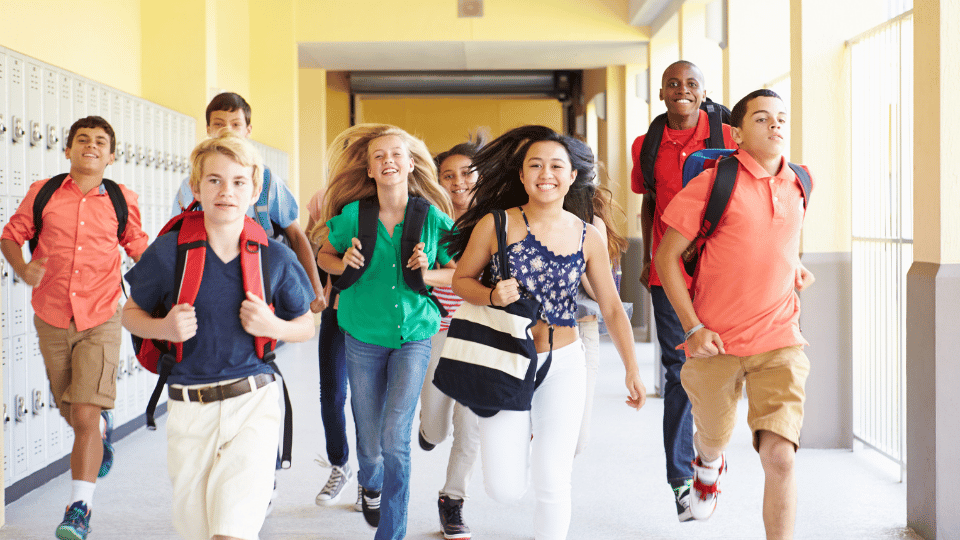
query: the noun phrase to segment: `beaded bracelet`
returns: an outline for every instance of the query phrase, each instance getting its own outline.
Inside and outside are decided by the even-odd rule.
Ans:
[[[695,333],[701,329],[705,328],[704,324],[700,323],[695,326],[685,333],[684,338],[684,342],[685,342],[691,338]]]

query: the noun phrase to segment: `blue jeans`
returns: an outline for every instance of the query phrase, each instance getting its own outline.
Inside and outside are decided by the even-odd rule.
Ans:
[[[321,419],[325,434],[327,458],[333,466],[343,466],[349,459],[349,448],[347,439],[344,409],[346,401],[348,382],[345,356],[344,335],[338,325],[337,310],[331,306],[322,311],[318,342]]]
[[[398,540],[405,537],[409,496],[410,461],[410,443],[414,414],[423,383],[431,351],[431,339],[405,342],[399,350],[365,343],[346,334],[345,338],[352,403],[357,430],[357,454],[359,465],[358,481],[365,489],[381,491],[380,521],[374,540]]]
[[[676,487],[693,476],[692,463],[694,458],[693,439],[693,423],[690,401],[681,384],[681,370],[686,359],[684,350],[676,350],[676,346],[683,342],[684,330],[662,286],[651,286],[650,289],[658,338],[661,350],[661,362],[665,370],[663,430],[667,478],[672,486]]]

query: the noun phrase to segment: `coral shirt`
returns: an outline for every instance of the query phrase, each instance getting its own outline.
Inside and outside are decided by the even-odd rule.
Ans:
[[[121,292],[120,254],[117,246],[121,244],[130,256],[137,257],[147,248],[147,235],[142,231],[136,193],[120,185],[128,206],[128,220],[122,242],[118,242],[116,212],[103,184],[85,194],[83,192],[69,175],[52,196],[43,211],[43,227],[33,258],[47,258],[44,277],[32,292],[32,307],[42,321],[59,328],[68,328],[73,319],[79,332],[109,321],[116,311]],[[11,240],[21,245],[34,236],[33,205],[38,192],[47,180],[33,182],[18,209],[3,229],[2,238]]]
[[[800,233],[805,211],[800,183],[784,158],[778,175],[772,177],[747,153],[739,151],[735,154],[740,163],[736,185],[728,206],[714,234],[707,241],[699,262],[699,272],[694,287],[694,308],[699,319],[706,327],[720,335],[727,353],[737,356],[748,356],[798,344],[808,345],[799,330],[800,301],[795,289],[799,258]],[[696,237],[707,200],[716,172],[715,168],[700,174],[679,192],[664,212],[663,221],[690,241]]]
[[[687,157],[692,153],[706,148],[710,134],[709,119],[707,113],[701,110],[697,126],[688,130],[674,130],[665,126],[654,167],[654,176],[656,183],[656,193],[652,227],[651,257],[655,254],[667,227],[662,220],[663,211],[682,187],[682,167]],[[645,134],[634,141],[632,148],[633,167],[631,173],[631,183],[634,193],[647,194],[640,163],[640,155]],[[729,125],[723,124],[724,147],[734,149],[738,146],[732,139]],[[655,286],[661,285],[655,266],[650,264],[650,285]],[[689,285],[690,277],[686,276]]]

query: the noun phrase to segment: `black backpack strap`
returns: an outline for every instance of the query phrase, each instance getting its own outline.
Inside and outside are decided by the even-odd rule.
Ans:
[[[701,108],[703,108],[707,114],[709,123],[710,135],[706,145],[707,148],[725,148],[722,125],[722,113],[719,105],[711,101],[704,101]]]
[[[358,269],[347,265],[334,286],[335,290],[339,292],[348,288],[359,280],[372,260],[376,245],[379,219],[379,202],[376,196],[359,200],[358,225],[358,233],[357,237],[361,243],[361,254],[364,259],[364,265]]]
[[[147,405],[145,414],[146,418],[147,430],[156,430],[155,413],[161,394],[175,363],[175,359],[171,351],[160,355],[158,362],[158,379]]]
[[[284,418],[283,437],[280,460],[281,460],[280,466],[284,469],[289,469],[292,464],[292,437],[293,429],[292,406],[287,387],[285,383],[285,378],[280,371],[275,361],[275,355],[272,351],[268,357],[264,357],[265,363],[270,366],[281,380],[285,409]]]
[[[400,248],[403,279],[407,286],[419,294],[427,297],[436,304],[442,317],[448,316],[448,312],[439,300],[429,290],[423,280],[423,270],[412,270],[406,267],[406,259],[413,253],[414,249],[421,241],[422,231],[431,206],[427,200],[416,196],[410,196],[407,203],[402,231]]]
[[[118,224],[117,234],[118,242],[121,240],[125,232],[129,214],[128,205],[120,187],[117,183],[109,179],[104,178],[102,181],[107,193],[110,198],[116,213]]]
[[[733,155],[719,160],[717,167],[717,172],[706,205],[698,234],[694,241],[694,251],[692,257],[684,257],[684,264],[687,274],[691,276],[695,275],[700,252],[702,251],[704,241],[714,233],[728,205],[735,187],[739,165],[738,160]]]
[[[667,124],[667,115],[665,113],[654,118],[649,127],[641,147],[640,156],[640,163],[644,181],[644,186],[648,194],[655,195],[655,191],[656,183],[654,175],[654,167],[657,155],[663,135],[663,132]]]
[[[69,174],[63,173],[50,178],[39,190],[33,204],[33,219],[35,232],[33,237],[29,241],[29,248],[32,255],[38,243],[43,224],[43,219],[42,214],[45,207],[54,193],[62,184]]]
[[[802,189],[804,209],[807,207],[812,189],[812,181],[808,173],[802,166],[792,163],[787,163],[794,172],[798,179]]]

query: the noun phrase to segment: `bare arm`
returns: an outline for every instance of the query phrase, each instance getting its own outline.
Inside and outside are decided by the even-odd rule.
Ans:
[[[604,247],[608,242],[606,225],[601,218],[595,216],[592,223],[601,235]],[[585,275],[581,278],[581,282],[587,295],[596,301],[597,298],[590,283],[589,278]]]
[[[491,304],[491,297],[494,305],[505,306],[519,299],[519,292],[515,278],[498,282],[493,289],[486,287],[480,283],[479,278],[483,270],[489,263],[492,255],[496,249],[496,239],[493,216],[488,214],[476,225],[472,233],[467,246],[456,267],[452,282],[453,292],[471,304],[483,306]]]
[[[651,194],[647,193],[642,195],[641,211],[640,212],[643,248],[642,259],[642,267],[640,277],[641,284],[649,290],[649,280],[651,260],[652,242],[652,229],[654,213],[655,200]]]
[[[312,253],[312,248],[305,234],[297,221],[294,221],[284,229],[290,242],[292,248],[302,266],[307,273],[314,291],[315,297],[311,303],[311,312],[318,313],[326,307],[326,303],[323,291],[323,285],[320,280]]]
[[[362,246],[358,238],[354,237],[351,244],[342,257],[329,242],[324,241],[321,246],[317,256],[317,263],[327,274],[342,275],[347,265],[359,269],[364,263],[363,257],[360,251]]]
[[[683,274],[678,263],[679,258],[691,242],[685,238],[676,229],[668,228],[655,255],[656,268],[664,289],[681,323],[685,333],[701,323],[696,313],[688,292]],[[701,328],[686,341],[687,355],[691,357],[706,357],[724,353],[723,343],[719,335],[707,328]]]
[[[644,405],[646,397],[646,389],[640,377],[636,358],[632,328],[616,289],[611,272],[605,243],[597,229],[589,226],[584,251],[587,263],[586,274],[594,285],[594,290],[605,322],[624,365],[626,373],[625,383],[629,394],[626,404],[638,410]]]
[[[128,298],[124,305],[122,315],[122,326],[135,335],[147,339],[159,339],[179,343],[187,340],[196,335],[197,327],[197,321],[194,308],[187,304],[176,304],[164,318],[155,318],[149,313],[142,309],[132,298]]]

